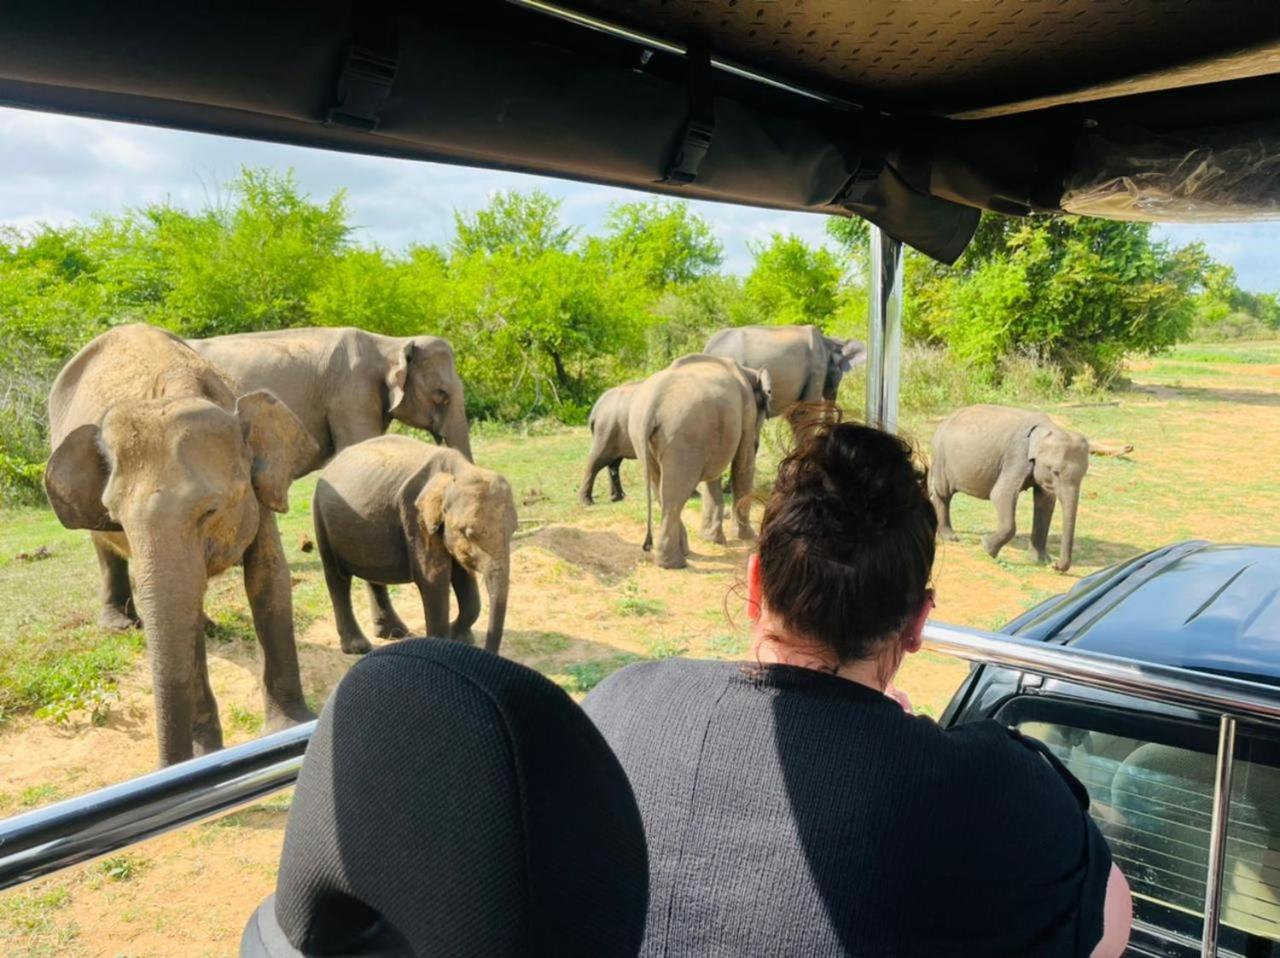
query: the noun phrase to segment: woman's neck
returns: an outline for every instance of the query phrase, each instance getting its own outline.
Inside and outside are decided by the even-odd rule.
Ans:
[[[765,609],[752,626],[752,641],[748,656],[749,660],[762,664],[776,664],[807,668],[832,674],[884,693],[892,677],[885,674],[884,665],[879,658],[849,662],[841,664],[829,650],[815,644],[793,640],[772,618]]]

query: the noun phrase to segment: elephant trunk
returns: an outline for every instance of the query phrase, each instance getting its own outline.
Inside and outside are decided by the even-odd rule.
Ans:
[[[1079,486],[1063,487],[1058,490],[1058,497],[1062,504],[1062,533],[1059,559],[1054,565],[1054,569],[1060,572],[1066,572],[1071,567],[1074,541],[1075,528],[1080,491]]]
[[[469,462],[474,462],[472,451],[469,439],[469,427],[463,397],[459,394],[451,400],[447,417],[440,431],[440,437],[445,445],[462,453]]]
[[[167,765],[193,757],[196,726],[216,728],[217,714],[205,715],[204,679],[197,663],[203,627],[203,600],[207,576],[199,546],[159,534],[148,529],[143,537],[130,536],[136,585],[135,600],[143,621],[151,667],[157,740],[161,764]]]
[[[489,601],[489,623],[485,643],[486,651],[497,654],[501,643],[506,615],[509,585],[509,563],[499,562],[491,566],[485,576],[485,583]]]

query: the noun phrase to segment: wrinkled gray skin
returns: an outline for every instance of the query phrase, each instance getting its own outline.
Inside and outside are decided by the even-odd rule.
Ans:
[[[491,606],[485,648],[496,654],[501,642],[509,591],[511,539],[518,525],[514,497],[508,482],[497,473],[471,465],[458,451],[432,446],[408,437],[391,435],[368,440],[341,451],[319,475],[313,501],[314,529],[344,653],[367,653],[371,647],[354,616],[351,601],[351,578],[357,577],[384,588],[390,584],[414,582],[422,596],[428,635],[473,643],[471,628],[481,611],[476,577],[484,578]],[[458,597],[458,617],[449,625],[449,589],[451,580]],[[407,636],[407,627],[396,617],[396,633]]]
[[[857,340],[826,336],[814,326],[767,326],[753,325],[720,330],[711,336],[704,350],[706,354],[731,358],[745,367],[768,370],[772,385],[772,399],[768,413],[769,417],[781,416],[796,402],[835,401],[843,375],[867,360],[865,345]]]
[[[1018,494],[1029,487],[1034,490],[1034,514],[1030,545],[1035,560],[1048,563],[1047,539],[1056,502],[1061,499],[1063,506],[1061,554],[1053,569],[1063,572],[1070,568],[1081,483],[1090,463],[1087,437],[1057,425],[1046,414],[997,405],[977,405],[959,409],[941,423],[934,435],[929,480],[931,498],[938,515],[940,537],[954,542],[957,538],[950,521],[950,499],[957,492],[992,501],[996,509],[998,529],[982,538],[983,546],[993,558],[1015,535]]]
[[[298,475],[318,469],[339,451],[351,445],[383,434],[394,419],[424,430],[446,446],[459,450],[469,461],[472,457],[462,384],[456,371],[453,351],[446,339],[430,336],[403,338],[382,336],[353,328],[298,328],[289,330],[231,335],[190,341],[190,346],[220,369],[238,390],[270,389],[301,418],[320,450]],[[397,619],[384,586],[369,585],[369,597],[379,619],[379,634],[392,630]]]
[[[287,511],[287,490],[300,465],[314,458],[317,447],[297,418],[269,392],[254,392],[237,399],[216,370],[171,334],[146,325],[121,326],[96,338],[67,363],[55,381],[48,404],[53,452],[45,472],[46,491],[64,526],[90,530],[103,567],[105,600],[129,585],[124,561],[131,558],[151,663],[160,761],[165,765],[221,748],[222,731],[206,665],[203,602],[209,578],[241,563],[255,628],[263,650],[266,727],[271,730],[314,717],[303,700],[293,628],[290,577],[273,512]]]
[[[724,496],[719,477],[730,468],[737,537],[748,541],[756,536],[749,522],[749,498],[753,487],[756,450],[770,395],[769,373],[744,368],[733,360],[697,354],[683,357],[638,385],[631,397],[627,429],[646,481],[647,513],[646,552],[653,548],[653,491],[657,490],[662,512],[656,550],[656,563],[663,568],[685,568],[690,544],[680,515],[685,504],[700,481],[705,487],[701,533],[709,541],[723,543]]]
[[[579,497],[584,506],[594,504],[593,494],[595,478],[601,469],[608,467],[611,490],[611,501],[620,501],[625,497],[620,478],[620,464],[625,459],[636,459],[636,454],[628,431],[630,399],[638,385],[638,381],[624,384],[605,391],[596,402],[591,411],[588,422],[592,437],[592,444]]]

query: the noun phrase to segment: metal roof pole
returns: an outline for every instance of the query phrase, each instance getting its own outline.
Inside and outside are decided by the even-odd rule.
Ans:
[[[873,225],[870,234],[870,262],[871,276],[868,355],[866,381],[866,423],[891,432],[897,431],[901,361],[903,244]]]

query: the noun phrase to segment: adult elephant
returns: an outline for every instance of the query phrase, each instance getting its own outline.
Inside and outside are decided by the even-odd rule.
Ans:
[[[994,502],[998,528],[982,538],[983,547],[993,558],[1016,533],[1016,510],[1018,494],[1029,487],[1034,490],[1034,515],[1029,547],[1037,561],[1048,562],[1047,539],[1057,499],[1064,503],[1060,557],[1052,568],[1063,572],[1070,568],[1081,484],[1089,465],[1089,441],[1081,434],[1060,426],[1043,413],[996,405],[974,405],[957,410],[939,425],[932,440],[932,461],[929,476],[930,495],[938,515],[940,537],[954,542],[957,538],[950,520],[950,500],[957,491]]]
[[[742,366],[769,371],[772,387],[772,399],[768,412],[770,417],[783,415],[795,403],[825,400],[835,401],[842,376],[866,360],[866,347],[861,341],[827,336],[812,325],[777,326],[751,325],[720,330],[711,336],[704,350],[706,354],[734,359]]]
[[[268,730],[314,717],[303,700],[293,629],[290,577],[273,513],[288,510],[287,487],[302,465],[316,457],[316,444],[291,410],[266,391],[236,397],[214,367],[169,333],[144,325],[122,326],[97,337],[68,362],[55,381],[48,401],[52,454],[45,469],[45,486],[52,506],[64,526],[91,530],[97,552],[133,561],[151,665],[159,757],[165,765],[222,747],[222,731],[206,667],[203,602],[209,577],[241,563],[255,628],[264,653],[263,689]],[[105,565],[104,591],[109,599],[115,586]]]
[[[723,543],[724,494],[720,482],[721,475],[730,468],[737,536],[743,539],[755,538],[749,519],[749,497],[753,488],[756,448],[770,393],[769,372],[746,369],[732,359],[697,354],[684,357],[637,385],[629,403],[628,432],[646,481],[647,517],[645,552],[653,549],[653,490],[657,488],[662,512],[656,552],[656,563],[663,568],[684,568],[690,549],[680,513],[700,481],[705,485],[701,535],[708,540]]]
[[[238,334],[188,341],[195,351],[218,367],[240,392],[268,388],[301,418],[318,446],[317,455],[300,470],[299,476],[318,468],[344,448],[383,434],[394,419],[426,431],[441,443],[472,459],[462,383],[456,371],[453,350],[447,340],[432,336],[403,338],[384,336],[353,328],[324,327]],[[369,582],[367,587],[379,637],[392,638],[403,635],[386,586]],[[127,570],[115,574],[125,590],[128,586]],[[454,585],[465,589],[461,576]]]
[[[193,350],[216,366],[241,393],[268,388],[301,419],[319,448],[315,457],[303,467],[301,475],[320,467],[342,448],[384,434],[393,418],[429,433],[438,441],[472,459],[462,383],[456,371],[453,350],[447,341],[436,336],[389,337],[354,328],[300,328],[276,331],[236,334],[188,341]]]

